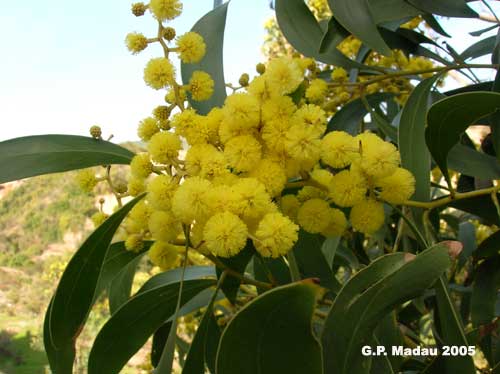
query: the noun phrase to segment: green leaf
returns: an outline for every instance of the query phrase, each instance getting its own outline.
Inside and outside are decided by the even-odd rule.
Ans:
[[[370,114],[375,124],[376,124],[378,128],[383,134],[389,138],[394,141],[398,141],[398,129],[387,122],[387,120],[374,110],[370,112]]]
[[[306,56],[310,57],[327,64],[338,66],[348,69],[355,68],[362,68],[373,71],[373,67],[367,66],[352,60],[347,57],[335,48],[329,48],[323,53],[319,53],[321,43],[322,43],[324,32],[314,16],[303,0],[275,0],[275,8],[278,24],[286,39],[297,51]]]
[[[51,347],[46,349],[65,352],[74,346],[75,342],[83,327],[93,304],[96,291],[109,245],[115,233],[122,221],[135,204],[145,195],[140,195],[112,215],[88,237],[69,262],[61,278],[55,293],[47,324]],[[55,367],[69,367],[70,363],[58,362]],[[58,358],[63,360],[68,359],[69,355],[62,355]]]
[[[451,264],[448,250],[445,246],[438,244],[428,249],[417,256],[399,253],[383,256],[355,275],[343,288],[335,300],[325,322],[322,339],[325,356],[325,372],[346,373],[366,373],[369,369],[369,361],[361,355],[361,347],[370,340],[374,330],[382,318],[398,305],[421,294],[435,282]]]
[[[241,274],[244,273],[247,266],[255,252],[255,249],[251,240],[248,240],[246,245],[242,251],[241,251],[235,256],[229,258],[225,258],[219,257],[218,259],[223,263],[229,268]],[[234,304],[241,284],[241,279],[228,275],[224,281],[221,287],[222,290],[230,302]],[[218,279],[221,275],[223,270],[219,268],[216,269]]]
[[[109,142],[81,136],[65,135],[40,135],[12,139],[0,142],[0,183],[3,183],[28,177],[85,168],[99,165],[122,164],[129,164],[134,154],[125,148]]]
[[[496,37],[494,47],[492,51],[492,55],[491,60],[492,64],[499,64],[500,62],[500,29],[499,29]]]
[[[182,268],[176,268],[157,274],[151,278],[138,290],[137,294],[143,293],[171,283],[181,282]],[[184,280],[193,280],[203,278],[215,278],[216,274],[213,266],[188,266],[185,271]]]
[[[450,38],[451,36],[445,31],[437,20],[432,14],[428,13],[424,13],[422,17],[429,27],[431,27],[434,31],[443,36],[446,37]]]
[[[129,300],[131,293],[133,282],[135,275],[137,267],[143,256],[138,256],[127,264],[117,275],[111,282],[109,286],[108,296],[110,312],[112,314],[116,312],[122,304]]]
[[[472,36],[480,36],[484,33],[492,30],[499,27],[499,25],[498,24],[494,24],[494,25],[487,27],[486,28],[475,31],[468,33]]]
[[[495,309],[495,305],[497,301],[498,288],[500,285],[500,257],[496,256],[488,259],[480,264],[475,271],[471,301],[471,318],[472,322],[475,327],[482,325],[491,323],[496,316]]]
[[[500,225],[500,221],[497,212],[496,208],[491,199],[491,196],[487,195],[483,195],[459,200],[452,201],[451,203],[446,205],[446,206],[458,209],[467,212],[483,219],[486,224],[495,225]],[[497,194],[497,198],[500,198],[500,194]]]
[[[379,24],[383,22],[398,20],[409,17],[414,17],[422,13],[417,9],[411,5],[403,1],[399,0],[370,0],[366,3],[368,3],[375,24]]]
[[[422,10],[428,13],[435,14],[443,16],[452,17],[456,17],[473,18],[478,17],[478,14],[468,6],[465,0],[441,0],[437,1],[433,0],[405,0],[417,8]]]
[[[497,111],[491,115],[489,119],[490,121],[490,125],[493,147],[496,153],[497,158],[500,159],[500,111]],[[496,74],[495,79],[490,89],[491,91],[500,93],[500,69]]]
[[[476,83],[478,84],[473,84],[444,92],[444,95],[448,96],[452,96],[458,94],[466,92],[485,91],[487,91],[492,90],[493,82],[494,81],[485,81],[487,82]]]
[[[328,3],[333,14],[340,24],[361,40],[364,44],[377,51],[386,55],[390,55],[391,51],[380,34],[372,15],[370,7],[366,0],[329,0]]]
[[[456,346],[469,346],[460,318],[451,299],[447,287],[447,283],[443,275],[436,283],[435,288],[437,305],[434,311],[436,319],[436,312],[438,317],[438,332],[443,345]],[[471,356],[448,356],[444,361],[447,374],[466,373],[475,373],[474,363]]]
[[[301,229],[299,232],[299,238],[293,248],[293,249],[302,278],[318,278],[321,286],[328,289],[334,293],[338,293],[341,287],[341,285],[335,277],[321,249],[325,239],[321,235],[308,233]]]
[[[207,72],[211,76],[214,81],[214,93],[208,100],[199,102],[192,99],[188,92],[188,98],[192,106],[200,114],[206,114],[214,107],[222,107],[226,97],[226,91],[223,67],[223,44],[228,2],[214,9],[206,14],[195,24],[191,30],[201,35],[204,39],[206,46],[206,54],[200,62],[192,64],[181,63],[181,70],[182,80],[184,84],[188,84],[193,72],[199,70]]]
[[[416,182],[414,199],[420,201],[428,201],[430,197],[430,178],[431,162],[430,155],[425,140],[426,113],[429,106],[429,98],[432,87],[440,75],[436,75],[420,82],[411,93],[402,111],[398,129],[398,142],[402,166],[408,170],[414,175]]]
[[[340,243],[341,237],[328,237],[324,242],[321,248],[321,250],[330,268],[333,266],[333,263]]]
[[[425,133],[426,143],[433,157],[449,184],[451,183],[448,171],[447,157],[450,150],[459,142],[461,134],[466,130],[469,125],[473,124],[479,119],[491,113],[500,108],[500,93],[492,92],[469,92],[446,98],[435,103],[428,112],[427,117],[427,127]]]
[[[478,247],[476,251],[474,252],[474,256],[477,260],[495,256],[500,254],[500,231],[497,231],[484,240]]]
[[[496,40],[496,36],[492,36],[481,40],[477,42],[470,46],[460,54],[460,58],[464,61],[468,59],[473,59],[492,53]]]
[[[217,354],[217,374],[274,374],[278,373],[297,374],[321,374],[321,349],[319,343],[313,335],[311,327],[311,321],[313,316],[316,298],[322,292],[321,288],[310,282],[305,281],[273,289],[261,295],[243,307],[233,318],[226,327],[222,335]]]
[[[154,332],[152,341],[151,356],[151,363],[154,368],[157,367],[160,360],[172,325],[172,321],[163,324]]]
[[[358,98],[348,103],[339,110],[330,120],[327,126],[326,133],[333,131],[345,131],[355,136],[359,131],[360,127],[360,121],[365,117],[368,112],[367,108],[363,104],[362,100]],[[393,97],[395,95],[388,93],[376,93],[371,95],[367,95],[366,99],[372,108],[387,100]]]
[[[320,45],[319,49],[319,53],[323,53],[328,50],[336,48],[338,44],[339,44],[346,38],[350,35],[349,31],[342,27],[338,21],[333,17],[331,17],[328,23],[327,30],[323,36]]]
[[[100,331],[95,340],[89,357],[88,374],[117,374],[133,355],[145,344],[148,338],[174,314],[180,286],[179,282],[170,282],[137,294],[121,307],[106,323]],[[208,287],[215,285],[215,280],[211,279],[184,280],[181,302],[181,306]]]
[[[459,256],[457,271],[461,269],[465,264],[468,259],[477,248],[476,239],[476,233],[475,226],[470,222],[463,222],[459,224],[457,240],[461,242],[463,246],[463,248]]]
[[[491,180],[500,179],[500,161],[496,158],[487,154],[477,151],[467,146],[460,144],[456,144],[450,151],[448,155],[448,164],[450,169],[457,171],[465,175],[476,177],[485,180]]]
[[[284,261],[283,257],[273,258],[262,257],[255,254],[253,261],[253,268],[255,279],[265,282],[269,282],[268,275],[269,271],[277,285],[283,285],[287,284],[291,282],[290,272],[288,266]],[[259,289],[259,294],[268,290],[263,289]]]

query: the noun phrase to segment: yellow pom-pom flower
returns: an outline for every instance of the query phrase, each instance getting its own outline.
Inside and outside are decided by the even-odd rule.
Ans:
[[[126,36],[126,40],[125,40],[128,50],[134,54],[136,54],[140,52],[145,49],[148,45],[148,43],[147,39],[143,34],[139,33],[130,33]]]
[[[176,266],[178,261],[178,252],[177,247],[171,244],[164,242],[160,241],[156,241],[149,250],[148,255],[151,261],[154,265],[159,266],[162,271],[167,270],[172,268]]]
[[[91,216],[91,219],[93,223],[96,228],[102,224],[108,217],[108,215],[102,212],[97,212]]]
[[[317,163],[320,157],[320,141],[316,131],[311,127],[305,127],[298,125],[294,125],[287,131],[286,138],[286,150],[289,155],[302,164],[305,169],[309,169]]]
[[[297,193],[297,197],[299,201],[303,203],[304,202],[311,199],[315,198],[324,199],[327,197],[327,192],[319,188],[312,186],[305,186]]]
[[[174,182],[170,176],[164,175],[160,175],[156,177],[148,184],[147,189],[148,191],[147,200],[153,209],[158,210],[167,210],[171,209],[173,196],[178,187],[178,185]]]
[[[195,220],[204,219],[207,215],[209,211],[209,207],[207,203],[207,192],[211,187],[211,183],[207,180],[197,177],[192,177],[187,179],[179,186],[172,199],[172,210],[177,217],[185,224],[190,224]]]
[[[356,138],[345,132],[341,131],[331,131],[321,139],[321,158],[324,163],[335,168],[343,168],[350,165],[354,160],[359,159],[359,146]]]
[[[224,116],[224,113],[222,109],[215,106],[203,119],[204,119],[208,134],[208,140],[211,144],[215,144],[219,143],[219,129]]]
[[[329,189],[329,196],[332,198],[336,205],[343,207],[350,207],[360,202],[365,198],[368,186],[365,178],[358,172],[350,170],[344,170],[333,176],[333,179]]]
[[[284,152],[286,148],[286,136],[287,132],[290,128],[290,121],[285,119],[286,120],[282,120],[277,119],[277,120],[267,120],[262,128],[261,135],[266,147],[270,150],[272,150],[275,152]]]
[[[353,228],[365,234],[373,234],[383,225],[385,217],[383,204],[373,199],[365,199],[354,206],[351,210],[349,218]]]
[[[135,155],[132,160],[130,164],[131,174],[136,177],[144,179],[148,177],[152,172],[153,166],[150,160],[150,157],[148,153],[140,153]]]
[[[292,58],[286,57],[281,57],[270,60],[268,67],[267,65],[265,76],[266,80],[272,91],[276,91],[280,94],[289,94],[296,90],[303,80],[303,74],[299,65]]]
[[[318,136],[322,136],[326,129],[326,115],[325,111],[318,106],[313,104],[307,104],[298,109],[294,114],[292,118],[292,123],[308,127],[313,127],[315,130]]]
[[[272,204],[270,195],[266,191],[264,185],[255,178],[240,178],[238,182],[234,184],[233,189],[237,193],[239,198],[238,213],[244,220],[250,220],[259,219],[264,214],[272,210]]]
[[[197,101],[204,101],[209,99],[212,95],[214,91],[214,82],[210,75],[203,71],[195,71],[192,75],[189,82],[189,90],[193,99]]]
[[[265,101],[262,106],[262,118],[264,122],[275,121],[288,121],[292,115],[296,110],[296,106],[293,101],[289,96],[275,96]]]
[[[330,208],[329,212],[330,218],[328,225],[325,229],[320,233],[326,237],[331,237],[340,236],[346,231],[347,227],[347,220],[343,212],[338,209]]]
[[[173,66],[169,60],[163,57],[151,59],[147,64],[144,70],[144,80],[146,84],[155,89],[160,89],[166,87],[170,85],[174,82],[175,78],[175,71]]]
[[[414,194],[415,190],[415,178],[409,171],[403,168],[397,168],[393,174],[375,181],[375,186],[381,189],[380,190],[379,197],[384,200],[392,204],[402,204]]]
[[[188,32],[177,38],[177,47],[179,51],[180,59],[185,63],[196,63],[200,61],[204,56],[206,51],[206,45],[202,36],[195,32]]]
[[[246,244],[248,234],[248,230],[246,225],[239,217],[232,213],[228,212],[223,212],[213,215],[206,223],[203,232],[203,238],[207,247],[214,255],[222,257],[230,257],[236,255],[243,249]]]
[[[298,233],[299,227],[291,221],[291,220],[280,213],[270,213],[265,215],[259,224],[255,234],[254,244],[256,249],[262,256],[276,258],[285,255],[293,246],[298,239]]]
[[[260,120],[260,106],[258,101],[254,96],[243,93],[238,93],[230,95],[226,98],[224,106],[224,122],[233,127],[240,127],[245,129],[249,129],[258,125]]]
[[[250,173],[249,176],[255,178],[261,182],[265,186],[266,190],[270,195],[274,197],[279,195],[283,189],[285,185],[287,180],[286,175],[284,171],[279,164],[268,159],[261,159]]]
[[[178,136],[170,132],[161,132],[154,135],[150,140],[148,146],[148,150],[151,156],[152,160],[161,164],[170,164],[172,159],[176,159],[180,150],[182,149],[182,145],[180,140]]]
[[[158,126],[158,122],[155,118],[149,117],[147,117],[139,123],[137,133],[140,139],[146,142],[150,140],[152,136],[159,132],[160,130]]]
[[[94,188],[97,185],[98,181],[93,170],[89,169],[86,169],[79,171],[76,177],[77,182],[81,189],[86,192],[91,192]]]
[[[343,68],[339,67],[337,68],[336,68],[332,71],[331,76],[332,80],[336,82],[344,82],[346,81],[348,76],[347,71]]]
[[[374,178],[382,178],[390,175],[396,171],[400,162],[400,155],[396,147],[392,144],[383,140],[373,133],[366,132],[355,137],[360,144],[360,151],[361,157],[359,165],[365,174]]]
[[[125,241],[124,245],[126,250],[134,252],[140,251],[144,246],[143,242],[143,238],[141,235],[137,234],[131,234],[133,235],[128,235]]]
[[[152,13],[159,21],[171,20],[177,17],[181,14],[183,8],[182,3],[178,0],[151,0],[149,4],[149,8]]]
[[[209,207],[211,214],[214,214],[226,211],[236,214],[238,213],[239,206],[240,202],[239,196],[230,186],[224,185],[218,185],[210,189],[207,193],[206,200],[207,198],[207,204]]]
[[[170,211],[154,211],[151,215],[148,222],[148,227],[153,239],[165,242],[171,241],[177,238],[178,235],[181,231],[181,227],[178,221]]]
[[[175,133],[186,138],[187,139],[192,137],[193,133],[198,132],[199,125],[201,122],[201,118],[194,109],[187,109],[173,116],[171,123],[175,129]]]
[[[328,86],[326,82],[324,80],[320,79],[315,79],[311,81],[309,86],[306,90],[305,95],[307,99],[311,102],[320,102],[324,100],[326,95],[328,92]]]
[[[129,178],[127,186],[127,191],[130,196],[137,196],[146,190],[144,179],[132,176]]]
[[[330,213],[330,207],[328,203],[321,199],[315,198],[307,201],[300,207],[298,211],[297,218],[299,225],[306,231],[312,233],[319,233],[327,228],[331,218]]]
[[[224,154],[230,167],[234,168],[236,171],[241,172],[249,171],[256,166],[260,159],[262,154],[261,149],[262,148],[259,142],[253,136],[247,135],[241,135],[233,138],[226,143],[224,149]]]
[[[333,176],[329,171],[324,169],[317,168],[312,171],[311,170],[310,176],[313,181],[322,187],[328,189],[332,184],[333,180]]]
[[[142,233],[148,229],[148,221],[150,216],[152,212],[150,205],[146,204],[145,200],[141,200],[133,207],[129,213],[126,226],[128,231],[132,233]]]

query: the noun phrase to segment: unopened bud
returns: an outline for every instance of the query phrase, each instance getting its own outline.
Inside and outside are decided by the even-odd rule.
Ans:
[[[132,9],[131,9],[133,14],[138,17],[144,15],[147,8],[147,7],[144,3],[140,2],[142,3],[136,3],[132,4]]]
[[[174,28],[170,27],[166,27],[163,31],[163,38],[167,40],[168,41],[170,41],[174,39],[176,35],[176,32]]]
[[[101,139],[102,133],[102,131],[100,127],[96,125],[95,125],[90,128],[90,134],[93,138],[97,139]]]
[[[244,74],[243,73],[239,79],[239,84],[243,87],[244,87],[248,86],[249,82],[249,75],[245,73]]]
[[[261,75],[265,73],[266,69],[265,65],[262,63],[258,63],[256,66],[256,71]]]

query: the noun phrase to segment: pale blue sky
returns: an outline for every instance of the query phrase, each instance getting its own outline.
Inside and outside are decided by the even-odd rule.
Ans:
[[[150,114],[152,108],[162,103],[163,91],[156,91],[146,87],[142,79],[142,72],[147,60],[162,53],[156,44],[134,57],[125,49],[124,38],[128,32],[137,31],[149,36],[155,36],[156,25],[150,14],[137,18],[130,13],[130,0],[89,0],[82,2],[63,0],[26,0],[21,2],[12,1],[2,7],[0,18],[0,41],[3,51],[0,61],[0,140],[33,134],[58,133],[87,135],[88,129],[93,124],[101,125],[105,135],[114,134],[116,141],[135,140],[137,123]],[[232,0],[229,8],[224,51],[226,81],[236,82],[242,72],[254,73],[255,64],[262,60],[260,49],[264,36],[263,23],[272,13],[268,6],[268,0]],[[189,30],[194,23],[213,6],[213,0],[184,0],[184,13],[172,25],[181,33]],[[475,38],[469,36],[464,32],[479,29],[488,25],[476,20],[462,21],[444,20],[443,25],[451,34],[458,33],[458,38],[450,43],[460,51]]]

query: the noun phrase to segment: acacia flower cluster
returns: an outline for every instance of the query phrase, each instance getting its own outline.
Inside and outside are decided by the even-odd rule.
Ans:
[[[327,131],[327,119],[330,114],[320,104],[328,91],[327,83],[308,74],[314,66],[314,61],[308,58],[290,57],[273,58],[265,65],[257,65],[258,75],[252,79],[245,73],[240,80],[241,87],[234,88],[221,107],[214,107],[206,116],[199,113],[187,102],[187,93],[195,101],[207,100],[213,95],[214,83],[208,72],[195,71],[186,85],[176,83],[176,72],[170,58],[172,51],[185,63],[197,63],[203,59],[207,48],[202,36],[192,31],[177,37],[174,48],[167,45],[176,31],[162,24],[181,14],[182,4],[177,0],[153,0],[147,5],[133,4],[133,9],[149,9],[160,25],[159,37],[149,39],[138,33],[129,34],[125,41],[131,53],[137,53],[146,48],[149,43],[161,41],[166,56],[150,59],[144,70],[144,82],[155,90],[165,90],[165,104],[154,108],[152,116],[140,121],[137,134],[146,143],[147,152],[137,154],[131,162],[126,194],[133,197],[147,190],[147,196],[133,208],[123,225],[127,233],[126,246],[127,250],[140,250],[145,239],[155,240],[149,254],[153,262],[164,269],[175,265],[179,251],[178,243],[184,241],[202,253],[223,257],[235,256],[251,241],[261,256],[275,258],[287,254],[297,241],[299,229],[328,236],[340,236],[351,226],[356,230],[370,235],[376,232],[384,222],[383,201],[400,205],[414,193],[414,179],[410,172],[400,167],[400,156],[395,146],[368,132],[353,136],[341,131]],[[86,170],[80,177],[83,186],[90,190],[98,181]],[[345,72],[339,69],[332,72],[332,79],[345,81]]]

